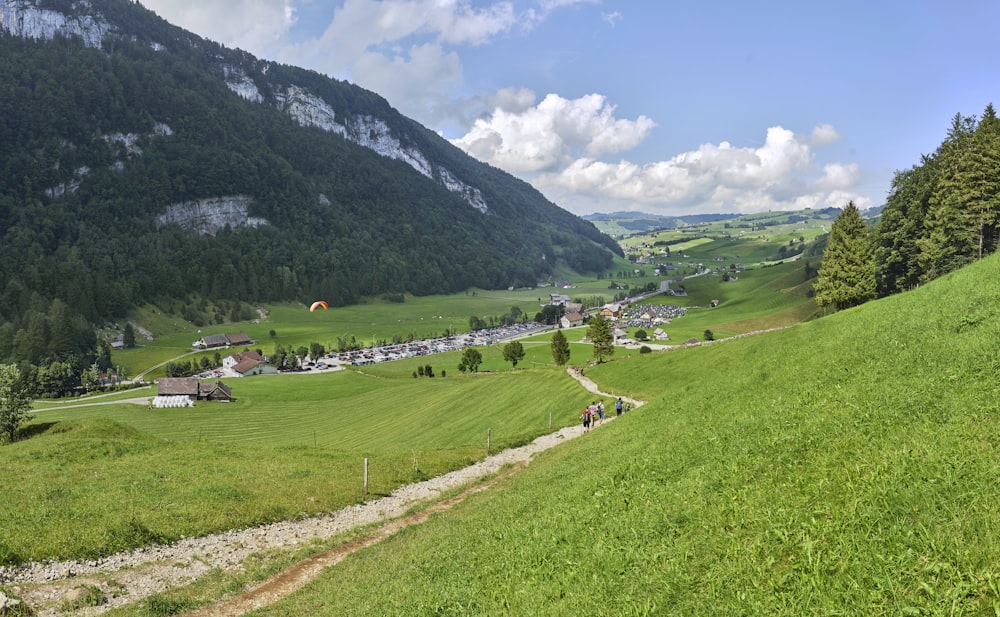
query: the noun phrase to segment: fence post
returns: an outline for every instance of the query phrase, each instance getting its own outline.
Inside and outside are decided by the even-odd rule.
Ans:
[[[549,413],[548,426],[549,430],[551,430],[552,426],[552,413],[550,409]]]
[[[364,457],[364,495],[366,496],[368,495],[369,479],[369,459]]]
[[[491,429],[488,428],[487,433],[487,453],[488,455],[491,449]]]

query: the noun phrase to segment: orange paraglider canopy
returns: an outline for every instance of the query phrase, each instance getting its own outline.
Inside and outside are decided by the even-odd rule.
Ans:
[[[315,301],[310,307],[310,312],[314,311],[318,308],[323,308],[324,310],[328,310],[328,303],[324,301]]]

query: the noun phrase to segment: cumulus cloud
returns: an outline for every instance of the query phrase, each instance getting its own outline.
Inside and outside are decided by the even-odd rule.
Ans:
[[[822,124],[813,129],[811,137],[811,144],[816,147],[821,147],[841,141],[841,137],[834,127],[828,124]]]
[[[551,93],[535,106],[535,95],[526,89],[498,92],[496,106],[488,116],[477,120],[466,135],[452,142],[480,159],[511,171],[532,172],[552,170],[567,165],[578,156],[595,157],[630,150],[643,141],[656,124],[645,115],[633,120],[615,118],[615,108],[601,95],[591,94],[575,99],[567,99]]]
[[[862,179],[862,174],[859,166],[855,163],[848,164],[836,163],[831,163],[824,166],[823,171],[823,176],[815,182],[815,188],[822,190],[845,190],[854,188],[858,186]]]
[[[579,213],[601,209],[631,209],[697,212],[744,212],[841,206],[852,199],[861,207],[867,207],[869,200],[851,191],[859,185],[862,173],[856,164],[828,163],[818,174],[815,149],[840,137],[832,126],[822,125],[804,136],[778,125],[767,129],[763,143],[755,147],[734,147],[729,143],[707,144],[664,160],[641,164],[627,160],[607,161],[605,155],[631,150],[641,142],[655,124],[644,116],[633,121],[614,118],[614,107],[597,94],[570,101],[550,94],[537,105],[516,111],[497,108],[489,117],[480,119],[469,133],[453,142],[474,156],[526,178],[557,202]]]

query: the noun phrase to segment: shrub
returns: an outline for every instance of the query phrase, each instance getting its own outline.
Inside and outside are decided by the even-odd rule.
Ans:
[[[645,345],[644,345],[640,347],[639,352],[641,354],[648,354],[652,352],[651,348]]]

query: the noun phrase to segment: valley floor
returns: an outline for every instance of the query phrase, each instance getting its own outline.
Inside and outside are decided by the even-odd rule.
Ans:
[[[238,571],[246,559],[259,552],[292,550],[368,525],[384,523],[365,538],[337,547],[294,566],[238,597],[221,601],[192,614],[201,616],[236,615],[273,602],[293,592],[346,555],[386,538],[409,525],[420,523],[432,512],[446,510],[473,493],[486,489],[499,478],[483,479],[509,468],[504,474],[512,473],[529,463],[535,454],[582,435],[582,426],[574,425],[538,438],[528,445],[502,451],[468,467],[422,482],[401,487],[388,496],[322,516],[277,523],[198,538],[186,538],[171,545],[150,547],[89,561],[31,563],[19,568],[0,568],[0,584],[8,585],[40,616],[61,616],[60,607],[70,604],[90,586],[100,588],[108,600],[103,606],[85,608],[86,615],[96,615],[114,608],[130,605],[171,588],[185,585],[214,570]],[[415,506],[434,502],[445,493],[472,484],[457,497],[439,502],[415,514],[407,515]],[[609,397],[613,394],[600,392],[594,382],[570,367],[567,371],[589,391]],[[643,402],[631,400],[637,408]]]

